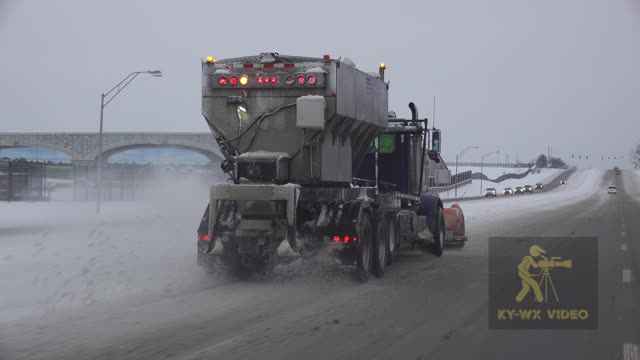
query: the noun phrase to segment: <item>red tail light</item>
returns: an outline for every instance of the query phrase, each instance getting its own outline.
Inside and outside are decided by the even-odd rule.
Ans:
[[[264,80],[264,78],[262,77],[258,77],[257,81],[259,84],[263,84]]]
[[[269,77],[265,77],[264,80],[265,83],[267,84],[271,83],[271,81]]]
[[[231,85],[237,85],[238,83],[238,78],[234,76],[232,76],[229,81]]]
[[[205,242],[206,241],[210,241],[210,237],[209,234],[205,234],[203,238]]]
[[[358,241],[358,237],[354,236],[352,237],[349,235],[333,235],[332,238],[332,242],[337,243],[343,243],[345,244],[354,243]]]
[[[297,79],[297,83],[300,85],[304,85],[306,82],[306,80],[304,76],[298,76]]]
[[[223,86],[228,84],[228,80],[227,78],[223,76],[224,77],[220,77],[218,81],[219,85]]]
[[[275,84],[276,83],[278,82],[278,78],[276,76],[272,76],[274,77],[271,77],[271,83]]]
[[[308,84],[312,85],[316,84],[317,80],[316,76],[312,75],[311,75],[309,76],[308,76],[307,80]]]
[[[198,233],[198,238],[197,236],[198,240],[202,240],[203,236],[199,234]]]

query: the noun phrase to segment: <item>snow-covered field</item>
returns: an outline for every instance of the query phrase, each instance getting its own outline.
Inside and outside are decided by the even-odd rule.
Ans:
[[[494,188],[499,191],[499,196],[501,196],[501,192],[504,188],[509,187],[515,188],[517,186],[531,185],[533,186],[538,183],[548,184],[564,170],[558,169],[541,169],[540,173],[529,174],[524,179],[508,179],[498,183],[485,180],[482,181],[482,190],[480,187],[480,180],[472,180],[472,182],[466,185],[459,187],[457,191],[458,197],[464,196],[469,197],[474,196],[483,195],[486,188]],[[455,190],[451,188],[451,190],[439,193],[439,194],[442,199],[446,199],[455,197]]]
[[[190,291],[211,285],[211,280],[195,264],[196,229],[208,200],[208,185],[184,178],[181,182],[162,183],[155,187],[157,201],[137,202],[105,202],[100,215],[95,215],[95,202],[0,202],[0,269],[2,288],[0,299],[0,322],[25,316],[40,317],[62,309],[105,303],[123,298],[144,298]]]
[[[87,309],[104,304],[121,306],[144,303],[148,299],[200,291],[220,285],[225,279],[214,279],[195,265],[196,228],[207,202],[207,184],[184,179],[180,182],[165,183],[157,186],[157,202],[118,202],[104,203],[102,215],[95,215],[95,204],[74,202],[12,203],[0,203],[0,273],[2,277],[2,295],[0,299],[0,328],[6,322],[54,316],[64,310]],[[601,190],[602,170],[577,171],[569,180],[569,184],[541,194],[486,200],[468,201],[462,204],[470,234],[480,228],[491,229],[512,216],[531,215],[586,198]]]

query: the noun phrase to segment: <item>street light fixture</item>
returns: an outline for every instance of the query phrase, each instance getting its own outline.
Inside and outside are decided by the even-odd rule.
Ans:
[[[154,77],[162,77],[163,73],[159,70],[152,70],[150,71],[143,71],[133,72],[127,76],[107,92],[101,94],[101,104],[100,121],[98,146],[99,146],[96,183],[97,187],[96,206],[96,214],[100,214],[102,191],[102,158],[103,136],[103,120],[104,108],[125,88],[140,74],[148,74]]]
[[[477,149],[480,147],[476,146],[469,146],[456,155],[456,171],[455,176],[456,174],[456,179],[457,181],[458,169],[458,161],[465,153],[471,149]],[[457,198],[457,191],[458,187],[456,182],[455,191],[455,195]]]
[[[481,156],[481,167],[480,186],[480,195],[482,195],[482,190],[483,174],[483,170],[484,158],[497,153],[498,155],[499,153],[498,149],[497,151],[494,151]]]

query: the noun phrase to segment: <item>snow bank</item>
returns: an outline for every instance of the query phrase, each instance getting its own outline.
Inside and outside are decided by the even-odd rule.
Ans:
[[[625,192],[635,199],[640,202],[640,170],[636,170],[628,169],[630,170],[623,169],[621,173],[622,179],[623,184]]]
[[[499,197],[495,199],[482,199],[466,201],[460,204],[464,212],[467,229],[472,229],[481,222],[483,227],[492,226],[497,223],[501,223],[510,218],[524,214],[533,217],[536,213],[554,210],[561,206],[570,205],[590,197],[599,196],[604,202],[606,194],[602,182],[605,171],[598,169],[576,171],[568,180],[567,185],[558,187],[550,191],[536,194]],[[445,206],[450,206],[454,201],[445,202]]]

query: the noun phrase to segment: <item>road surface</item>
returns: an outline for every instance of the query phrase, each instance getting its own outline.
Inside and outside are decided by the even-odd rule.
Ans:
[[[73,223],[32,225],[25,221],[0,231],[1,271],[4,299],[0,300],[0,359],[422,359],[638,359],[640,289],[636,277],[640,260],[640,206],[632,173],[616,176],[611,172],[575,172],[569,177],[569,184],[543,193],[496,199],[465,201],[470,241],[464,249],[448,249],[441,259],[415,249],[403,249],[385,277],[360,284],[323,263],[281,267],[275,278],[238,282],[208,277],[193,265],[196,239],[176,240],[180,236],[195,237],[195,228],[181,222],[201,211],[199,207],[171,209],[174,224],[157,209],[131,220],[129,214],[114,214],[106,224],[79,215]],[[488,238],[492,236],[594,236],[598,238],[598,328],[594,330],[488,330]],[[618,195],[607,195],[605,187],[615,183],[619,189]]]

